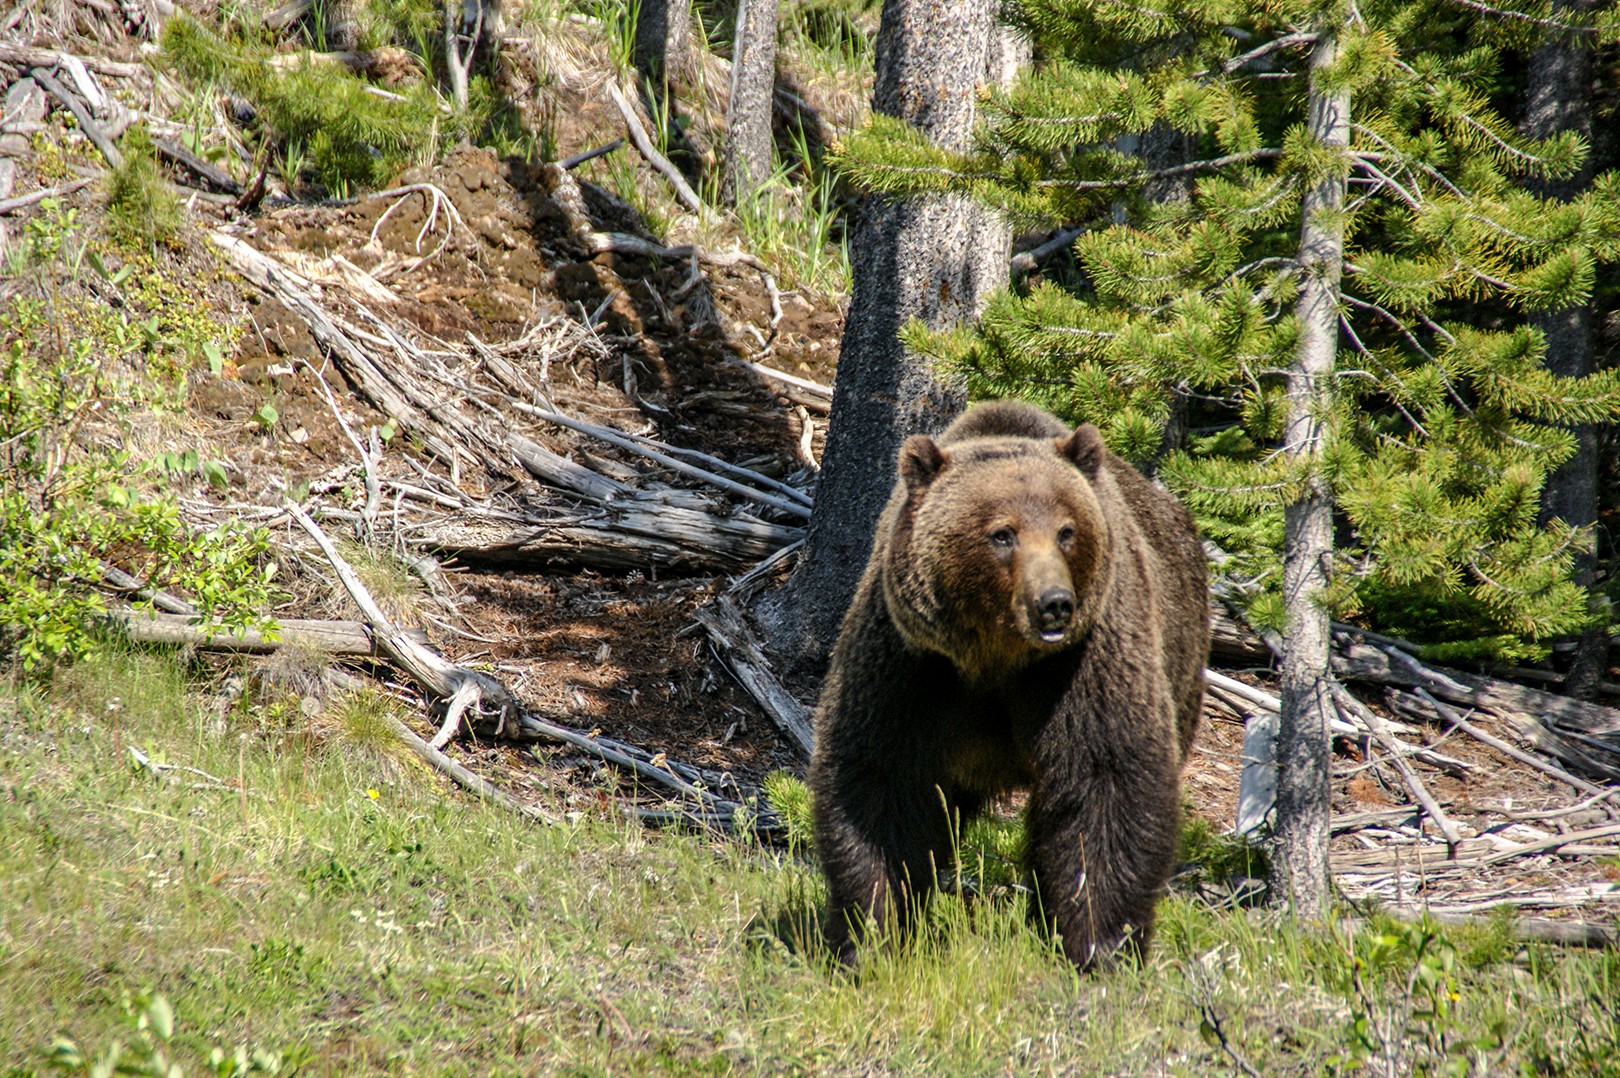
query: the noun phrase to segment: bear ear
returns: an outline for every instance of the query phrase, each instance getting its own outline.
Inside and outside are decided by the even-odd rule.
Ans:
[[[1078,469],[1089,477],[1095,477],[1101,465],[1105,450],[1099,430],[1093,424],[1085,423],[1076,428],[1071,434],[1055,439],[1055,445],[1058,453],[1072,461]]]
[[[903,444],[899,457],[899,472],[909,491],[914,494],[929,486],[949,461],[944,451],[928,435],[913,435]]]

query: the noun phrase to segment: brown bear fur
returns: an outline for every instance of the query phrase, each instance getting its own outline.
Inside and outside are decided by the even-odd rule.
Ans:
[[[828,939],[847,961],[864,916],[905,924],[952,859],[952,830],[991,798],[1016,787],[1029,790],[1026,856],[1037,889],[1033,913],[1061,933],[1065,953],[1081,967],[1147,940],[1157,897],[1173,867],[1178,838],[1180,774],[1199,718],[1208,637],[1206,562],[1194,525],[1182,506],[1106,449],[1093,425],[1070,431],[1049,414],[1025,404],[1000,402],[972,408],[937,438],[913,436],[901,450],[898,482],[881,518],[868,564],[838,639],[816,715],[816,747],[810,773],[819,854],[830,888]]]

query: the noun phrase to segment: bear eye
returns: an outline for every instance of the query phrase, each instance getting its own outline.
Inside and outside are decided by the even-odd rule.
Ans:
[[[1058,544],[1066,548],[1072,545],[1076,536],[1075,527],[1066,525],[1059,530],[1057,537]]]
[[[1016,543],[1016,533],[1011,527],[1001,527],[992,532],[989,537],[991,543],[997,547],[1010,548]]]

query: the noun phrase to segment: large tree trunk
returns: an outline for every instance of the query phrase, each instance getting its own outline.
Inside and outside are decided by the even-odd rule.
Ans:
[[[732,56],[732,70],[728,105],[724,183],[727,200],[734,205],[753,197],[755,188],[771,175],[773,155],[772,121],[777,49],[777,0],[739,0]]]
[[[1281,711],[1277,747],[1278,772],[1273,856],[1275,892],[1302,918],[1320,917],[1327,909],[1328,879],[1330,716],[1331,711],[1330,616],[1320,601],[1329,581],[1332,546],[1332,497],[1321,468],[1329,428],[1344,246],[1345,172],[1337,168],[1317,181],[1304,195],[1300,251],[1302,282],[1296,313],[1301,333],[1288,384],[1289,416],[1283,451],[1308,477],[1300,494],[1285,507],[1284,583],[1287,623],[1280,684]],[[1350,101],[1348,90],[1324,86],[1322,75],[1338,54],[1337,36],[1327,29],[1314,49],[1307,109],[1308,132],[1317,143],[1343,151],[1348,145]]]
[[[990,211],[958,196],[866,200],[849,243],[854,280],[815,509],[800,566],[790,583],[779,622],[779,644],[803,659],[819,663],[830,649],[868,555],[877,518],[892,488],[897,447],[911,434],[938,431],[965,403],[961,388],[942,383],[925,361],[902,348],[897,333],[913,317],[938,328],[974,319],[993,290],[1007,283],[1011,229]],[[873,109],[916,125],[941,147],[967,149],[976,113],[976,90],[983,84],[1010,84],[1028,45],[997,22],[997,0],[885,0],[877,42]]]
[[[694,60],[690,36],[691,12],[689,0],[642,0],[639,6],[632,48],[632,63],[661,100],[668,85],[683,80],[690,72]]]
[[[1522,127],[1523,133],[1538,140],[1571,130],[1590,141],[1592,136],[1591,42],[1582,35],[1554,33],[1532,54]],[[1549,476],[1543,499],[1543,520],[1559,519],[1577,527],[1590,528],[1598,517],[1598,433],[1594,425],[1584,424],[1571,427],[1577,443],[1575,454]],[[1592,304],[1588,302],[1561,311],[1536,313],[1532,322],[1546,335],[1546,368],[1555,375],[1582,378],[1594,370],[1594,324]],[[1608,645],[1607,624],[1597,624],[1582,634],[1564,686],[1567,693],[1585,699],[1593,698],[1607,669]],[[1528,186],[1541,197],[1567,199],[1587,190],[1597,169],[1591,157],[1575,175],[1557,180],[1533,180]],[[1588,548],[1575,554],[1574,582],[1590,590],[1595,580],[1596,552]],[[1592,11],[1594,0],[1560,0],[1553,7],[1576,14]]]

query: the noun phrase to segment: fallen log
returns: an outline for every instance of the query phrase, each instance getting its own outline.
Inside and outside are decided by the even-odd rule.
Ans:
[[[736,522],[730,525],[709,527],[721,517],[698,520],[635,508],[617,514],[606,509],[592,509],[550,519],[473,507],[409,526],[411,540],[446,554],[506,565],[549,566],[578,565],[612,572],[657,569],[686,573],[710,571],[734,572],[800,538],[800,529]]]
[[[371,628],[363,622],[335,620],[279,619],[273,635],[253,629],[238,631],[206,628],[193,615],[127,610],[111,612],[106,616],[135,642],[198,648],[203,650],[252,654],[264,654],[283,649],[306,649],[338,656],[361,656],[380,659],[389,657],[379,647]],[[425,644],[426,636],[414,631],[417,641]]]
[[[782,688],[775,678],[768,658],[747,624],[735,602],[724,594],[696,611],[695,617],[707,630],[722,661],[773,721],[799,745],[806,758],[812,754],[814,740],[809,710]]]

